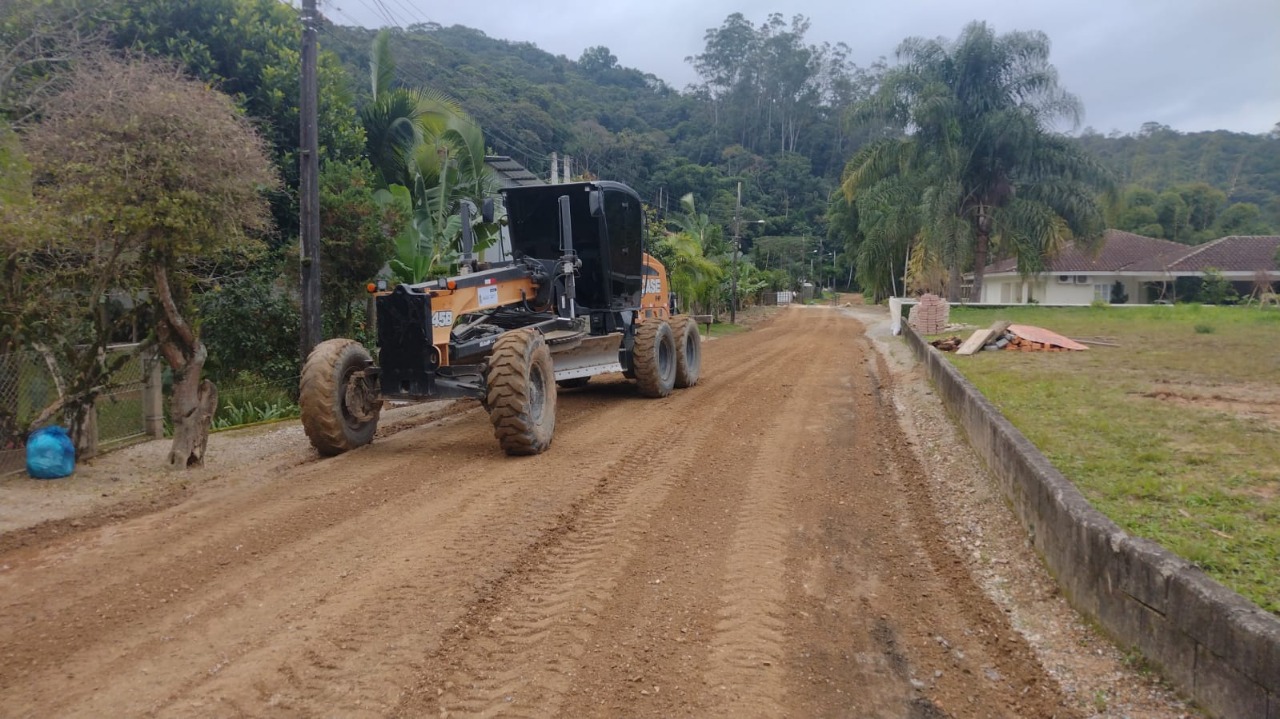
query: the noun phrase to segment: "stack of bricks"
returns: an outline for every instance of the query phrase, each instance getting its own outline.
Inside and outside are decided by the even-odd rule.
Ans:
[[[943,333],[949,323],[949,303],[933,293],[921,296],[917,304],[909,311],[909,325],[921,335],[933,335]]]

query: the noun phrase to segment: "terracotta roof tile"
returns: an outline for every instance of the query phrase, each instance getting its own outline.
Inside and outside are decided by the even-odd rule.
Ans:
[[[1175,271],[1199,272],[1212,267],[1223,271],[1238,272],[1255,272],[1260,270],[1275,271],[1279,268],[1276,259],[1277,248],[1280,248],[1280,236],[1228,236],[1192,248],[1170,267]]]
[[[1107,230],[1095,253],[1071,243],[1050,262],[1046,272],[1050,274],[1118,272],[1157,272],[1162,271],[1192,248],[1178,243],[1116,230]],[[985,274],[1016,272],[1016,259],[1010,258],[988,266]]]

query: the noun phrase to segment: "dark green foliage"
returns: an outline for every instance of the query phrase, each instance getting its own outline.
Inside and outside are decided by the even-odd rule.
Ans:
[[[190,74],[213,84],[236,99],[266,138],[275,164],[286,188],[298,187],[300,130],[298,113],[301,23],[297,10],[275,0],[111,0],[101,9],[114,46],[177,59]],[[321,160],[352,160],[360,157],[364,142],[354,109],[350,81],[335,55],[322,49],[318,58],[319,113],[318,122]],[[285,190],[272,195],[272,207],[277,226],[276,240],[291,245],[299,226],[296,192]]]
[[[1111,286],[1110,297],[1110,304],[1125,304],[1129,301],[1129,296],[1126,291],[1122,281],[1118,280]]]
[[[1025,274],[1043,271],[1046,260],[1071,241],[1088,246],[1099,239],[1105,226],[1098,195],[1112,190],[1111,175],[1074,144],[1050,130],[1052,121],[1078,119],[1080,101],[1058,86],[1056,70],[1049,61],[1049,39],[1041,32],[1014,32],[998,35],[985,22],[968,24],[956,40],[909,38],[898,47],[899,64],[885,72],[875,95],[859,107],[856,116],[863,124],[892,128],[896,134],[863,147],[848,163],[842,180],[843,202],[858,205],[859,228],[853,235],[862,273],[884,276],[905,244],[916,257],[911,279],[919,286],[939,284],[930,277],[940,268],[949,269],[948,296],[959,300],[960,271],[972,269],[974,299],[982,298],[983,274],[990,259],[1015,256],[1018,270]]]
[[[1231,282],[1226,279],[1219,270],[1212,268],[1205,268],[1200,289],[1197,297],[1198,301],[1207,304],[1235,304],[1239,299],[1238,294]]]
[[[1115,172],[1120,181],[1159,192],[1175,189],[1191,206],[1188,223],[1194,233],[1214,226],[1216,217],[1202,213],[1207,207],[1220,214],[1229,203],[1252,203],[1260,209],[1262,227],[1271,232],[1280,231],[1280,136],[1219,131],[1182,133],[1155,123],[1147,123],[1138,133],[1127,135],[1116,133],[1106,136],[1087,128],[1078,142]],[[1187,188],[1196,188],[1194,200],[1188,197]],[[1168,230],[1162,236],[1172,239]]]
[[[758,26],[737,15],[725,22],[744,29],[751,38],[741,50],[750,69],[731,90],[721,94],[717,81],[704,71],[705,85],[680,94],[654,76],[620,66],[606,46],[589,47],[577,62],[548,54],[531,45],[489,38],[476,29],[428,24],[390,31],[399,85],[442,91],[455,98],[486,132],[485,142],[497,153],[510,155],[541,176],[548,177],[550,153],[572,156],[574,175],[622,180],[635,187],[648,202],[662,205],[662,215],[680,211],[675,200],[690,192],[716,223],[726,227],[732,218],[736,182],[742,180],[745,214],[771,217],[771,233],[825,232],[825,203],[852,141],[842,122],[843,111],[870,86],[870,78],[846,61],[847,47],[806,44],[807,20],[800,16],[787,23],[775,14]],[[340,54],[352,78],[363,78],[373,30],[327,26],[323,44]],[[708,30],[708,53],[718,53],[720,29]],[[785,109],[772,117],[758,109],[779,102]],[[700,71],[711,66],[693,58]],[[362,103],[368,93],[359,88]]]
[[[323,167],[320,178],[321,246],[321,276],[324,311],[327,324],[333,328],[333,336],[350,337],[354,335],[356,314],[363,311],[367,283],[373,279],[393,252],[392,236],[403,226],[406,219],[392,206],[381,205],[374,200],[373,173],[367,162],[330,162]]]
[[[256,374],[267,382],[296,385],[299,369],[298,347],[300,326],[299,309],[280,272],[267,269],[231,279],[197,297],[198,312],[202,318],[202,338],[208,348],[209,355],[206,370],[211,379],[220,384],[247,372]]]

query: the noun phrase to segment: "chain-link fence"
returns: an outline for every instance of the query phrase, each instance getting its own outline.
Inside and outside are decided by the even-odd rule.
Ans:
[[[25,432],[36,418],[59,398],[59,378],[66,375],[60,368],[56,372],[44,355],[32,350],[0,355],[0,475],[25,469]],[[96,432],[96,445],[100,451],[145,438],[153,434],[159,407],[159,383],[154,381],[152,370],[154,359],[140,354],[137,345],[120,345],[109,348],[110,353],[129,353],[126,363],[111,377],[111,389],[96,401],[96,416],[90,419],[88,432]],[[66,423],[60,411],[50,418],[49,423]]]

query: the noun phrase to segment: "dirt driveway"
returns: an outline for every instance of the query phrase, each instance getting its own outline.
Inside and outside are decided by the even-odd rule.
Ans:
[[[880,354],[851,313],[829,308],[791,308],[752,330],[705,344],[703,383],[662,400],[643,400],[620,376],[561,393],[556,438],[549,453],[523,460],[502,456],[479,407],[438,408],[365,448],[333,459],[317,460],[296,430],[244,436],[262,445],[256,461],[230,473],[189,477],[186,489],[156,485],[128,503],[0,536],[0,714],[7,716],[521,716],[1068,717],[1102,715],[1174,716],[1182,709],[1152,683],[1119,666],[1115,652],[1087,634],[1041,577],[1019,583],[1039,595],[1025,599],[990,582],[991,556],[1037,571],[1001,506],[957,508],[943,495],[975,493],[925,470],[941,439],[910,430],[919,419],[894,391],[903,369]],[[983,514],[995,554],[977,554],[953,512]],[[964,475],[947,458],[948,477]]]

